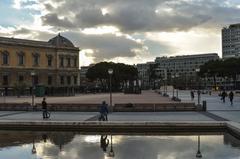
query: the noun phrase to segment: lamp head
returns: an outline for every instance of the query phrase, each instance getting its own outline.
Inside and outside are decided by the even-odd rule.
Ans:
[[[31,72],[31,76],[35,76],[37,74],[34,72],[35,71]]]
[[[202,158],[202,155],[200,151],[198,150],[196,154],[196,158]]]
[[[113,74],[113,70],[114,69],[110,68],[109,67],[108,72],[110,75]]]

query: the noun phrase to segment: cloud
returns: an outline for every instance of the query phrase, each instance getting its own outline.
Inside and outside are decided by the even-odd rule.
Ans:
[[[130,39],[125,36],[117,36],[113,34],[95,35],[89,35],[77,32],[67,32],[63,34],[67,36],[65,37],[72,37],[69,39],[72,39],[75,43],[78,46],[83,50],[89,49],[93,50],[93,52],[92,56],[94,57],[94,61],[96,62],[100,62],[100,61],[112,59],[118,57],[133,57],[139,54],[135,51],[138,50],[144,50],[144,45],[132,39]]]
[[[118,36],[114,34],[103,34],[105,35],[99,34],[91,34],[91,35],[73,31],[69,31],[61,33],[61,35],[67,38],[73,42],[75,46],[79,47],[81,51],[82,50],[86,50],[86,51],[86,56],[90,57],[88,58],[93,58],[94,62],[99,62],[105,60],[110,60],[118,57],[125,58],[133,58],[136,56],[144,54],[146,50],[144,43],[139,42],[139,40],[135,40],[135,39],[125,35]],[[29,28],[24,27],[20,27],[18,28],[12,29],[8,31],[8,35],[9,37],[13,36],[16,38],[23,38],[47,41],[51,38],[52,38],[57,35],[55,33],[35,30],[33,30]],[[87,51],[88,50],[92,50],[92,54],[87,54],[90,51]],[[1,29],[0,32],[1,34]],[[2,30],[5,31],[7,30]]]
[[[48,6],[46,9],[50,8],[49,11],[50,13],[42,17],[43,23],[45,25],[49,25],[58,27],[73,28],[71,27],[80,28],[97,27],[99,26],[110,25],[118,27],[123,32],[169,31],[187,31],[195,27],[204,27],[208,26],[215,27],[217,22],[222,25],[232,22],[240,21],[240,17],[236,16],[240,13],[240,9],[235,6],[226,5],[227,0],[194,0],[190,1],[182,0],[178,1],[168,0],[151,0],[153,1],[145,0],[126,0],[116,1],[112,0],[104,1],[102,0],[96,1],[76,0],[66,1],[62,0],[62,5],[57,6],[56,8]],[[108,12],[104,14],[102,13],[103,8],[108,10]],[[59,17],[63,17],[60,22]],[[52,0],[54,4],[56,0]]]

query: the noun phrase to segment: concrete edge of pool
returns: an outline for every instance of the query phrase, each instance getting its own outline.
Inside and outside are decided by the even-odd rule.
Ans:
[[[0,123],[1,130],[16,130],[39,131],[76,131],[84,133],[99,132],[99,133],[103,132],[112,133],[177,133],[200,132],[222,132],[227,131],[231,133],[235,136],[240,138],[240,124],[235,122],[227,121],[168,121],[146,122],[148,121],[140,122],[133,121],[123,122],[113,121],[109,122],[89,121],[29,121],[23,120],[25,121],[17,120],[19,121],[7,120],[1,120]]]

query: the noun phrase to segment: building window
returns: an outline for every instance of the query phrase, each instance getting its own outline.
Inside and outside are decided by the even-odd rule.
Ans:
[[[64,76],[60,76],[60,84],[64,85]]]
[[[67,84],[70,85],[71,85],[71,76],[67,76]]]
[[[33,64],[34,66],[38,66],[39,64],[39,58],[40,58],[39,54],[33,54]]]
[[[9,63],[9,53],[6,51],[2,53],[2,64],[4,65],[8,65]]]
[[[24,65],[24,54],[23,53],[19,53],[18,56],[18,65]]]
[[[3,75],[3,85],[8,85],[8,75]]]
[[[77,76],[74,76],[74,83],[76,86],[77,82]]]
[[[24,80],[24,76],[23,75],[19,75],[18,77],[18,81],[21,82],[25,81]]]
[[[74,67],[77,67],[77,58],[74,58]]]
[[[60,67],[64,67],[64,58],[62,57],[60,57]]]
[[[67,66],[70,67],[71,67],[71,58],[67,58]]]
[[[48,56],[47,57],[48,67],[51,67],[52,65],[52,56],[50,55]]]
[[[48,85],[52,85],[52,76],[48,76]]]

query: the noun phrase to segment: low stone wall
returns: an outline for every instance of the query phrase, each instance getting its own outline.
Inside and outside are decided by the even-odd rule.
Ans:
[[[48,103],[47,109],[50,111],[72,111],[89,112],[98,112],[100,108],[100,104],[96,104],[82,103],[50,103],[49,105]],[[36,104],[35,109],[36,110],[42,110],[42,105],[40,104]]]
[[[199,110],[197,106],[196,107],[194,103],[128,103],[124,104],[115,104],[114,108],[113,109],[114,112],[151,112],[168,111],[195,111]]]
[[[196,107],[194,103],[123,103],[119,104],[115,104],[113,108],[114,113],[115,112],[151,112],[170,111],[197,111],[199,110],[197,106]],[[79,103],[52,103],[48,104],[48,110],[51,111],[71,111],[90,112],[98,112],[100,108],[100,104]],[[0,103],[0,111],[41,111],[42,107],[40,103],[37,103],[33,108],[30,103]]]
[[[30,103],[0,103],[0,111],[24,111],[33,110],[33,108]]]

